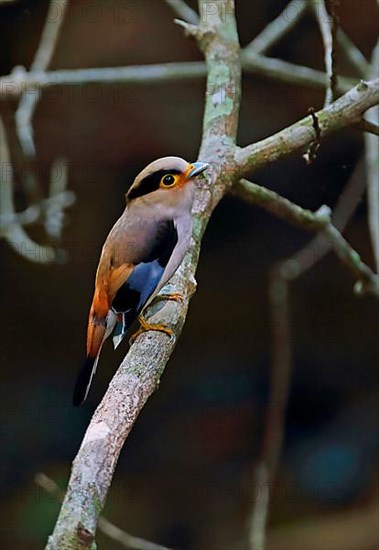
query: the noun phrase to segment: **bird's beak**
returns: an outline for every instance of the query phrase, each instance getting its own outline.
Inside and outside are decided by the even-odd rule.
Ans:
[[[209,163],[199,162],[195,162],[190,165],[189,169],[186,174],[186,179],[189,179],[195,176],[196,176],[204,171],[209,167]]]

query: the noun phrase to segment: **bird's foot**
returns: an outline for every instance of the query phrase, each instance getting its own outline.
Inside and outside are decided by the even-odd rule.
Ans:
[[[178,292],[173,292],[175,293],[162,294],[158,294],[155,298],[155,300],[162,300],[175,301],[181,303],[184,301],[184,298],[182,294]]]
[[[128,344],[132,345],[138,336],[144,332],[150,331],[157,331],[162,332],[166,334],[171,337],[173,335],[173,331],[169,328],[161,324],[157,324],[149,323],[141,316],[139,316],[140,327],[131,337]]]

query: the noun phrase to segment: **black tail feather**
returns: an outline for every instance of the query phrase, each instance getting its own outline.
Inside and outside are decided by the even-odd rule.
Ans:
[[[82,365],[77,378],[73,396],[73,405],[78,406],[83,403],[87,396],[88,392],[96,366],[97,358],[93,358],[89,356],[87,356]]]

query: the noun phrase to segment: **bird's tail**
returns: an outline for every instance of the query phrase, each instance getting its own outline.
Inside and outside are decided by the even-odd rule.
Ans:
[[[80,405],[87,397],[93,377],[96,371],[98,360],[103,343],[107,336],[107,318],[99,318],[94,312],[92,307],[91,309],[88,322],[87,337],[87,355],[79,372],[74,390],[73,403],[76,406]]]
[[[103,318],[98,316],[94,313],[93,308],[91,308],[88,325],[87,334],[87,356],[83,362],[76,381],[73,398],[73,402],[74,406],[78,406],[86,400],[96,369],[102,347],[104,342],[113,331],[117,320],[116,314],[111,310],[109,310],[107,316]]]
[[[88,355],[83,362],[77,378],[73,396],[73,405],[78,406],[84,402],[88,394],[92,381],[94,375],[96,371],[97,364],[99,356],[99,354],[94,358]]]

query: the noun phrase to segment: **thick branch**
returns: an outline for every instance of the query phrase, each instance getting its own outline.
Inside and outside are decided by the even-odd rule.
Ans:
[[[187,261],[171,283],[176,292],[180,292],[184,298],[184,302],[179,304],[168,302],[157,316],[161,320],[163,315],[165,321],[174,331],[175,336],[170,338],[162,333],[154,332],[145,333],[137,338],[112,380],[107,391],[93,416],[77,455],[73,463],[69,484],[55,529],[47,544],[48,550],[74,549],[81,548],[84,537],[89,541],[88,548],[94,548],[94,541],[97,523],[109,489],[120,452],[126,439],[146,401],[159,385],[160,378],[182,329],[187,311],[188,301],[195,287],[191,281],[194,268],[192,261]],[[157,312],[161,302],[151,309]],[[156,319],[154,313],[150,319]]]
[[[48,549],[74,549],[84,547],[93,548],[98,518],[105,501],[121,449],[139,413],[158,384],[166,364],[172,353],[185,321],[189,300],[194,290],[194,276],[198,260],[202,236],[212,211],[227,189],[231,188],[237,174],[255,165],[250,158],[251,148],[257,147],[261,154],[260,165],[264,164],[264,151],[261,147],[263,142],[237,151],[235,145],[240,95],[240,62],[239,47],[232,0],[220,0],[213,2],[201,0],[199,11],[201,15],[199,27],[185,25],[196,37],[205,55],[208,76],[202,140],[199,158],[212,163],[213,170],[199,181],[193,212],[194,222],[193,244],[178,272],[169,284],[170,292],[178,292],[184,296],[184,303],[155,302],[146,315],[153,321],[163,323],[173,329],[173,338],[158,332],[144,333],[137,338],[114,377],[89,426],[73,466],[67,491],[56,527],[48,543]],[[372,83],[364,83],[339,100],[343,104],[339,112],[337,103],[330,106],[328,111],[320,114],[323,133],[327,133],[356,121],[365,109],[357,109],[356,105],[371,101],[374,94]],[[334,233],[328,215],[323,211],[312,215],[308,222],[320,231],[329,231],[331,240],[336,240],[348,263],[351,250],[346,242],[340,242],[341,236]],[[291,128],[296,140],[292,150],[305,146],[314,138],[312,124],[306,119]],[[291,152],[289,144],[286,151],[274,150],[270,138],[264,141],[269,161]],[[150,73],[151,81],[168,80],[161,66],[154,66]],[[133,67],[134,77],[146,82],[145,74],[146,68]],[[358,270],[365,287],[370,286],[364,277],[371,279],[359,263]],[[109,81],[120,82],[120,69],[114,69]],[[204,71],[203,64],[196,64],[196,71]],[[286,134],[284,130],[279,137],[279,145]],[[179,64],[186,72],[190,64]],[[176,70],[169,78],[177,79]]]
[[[235,159],[239,167],[240,175],[246,175],[251,171],[278,160],[296,152],[303,150],[311,144],[315,138],[312,116],[308,116],[298,122],[270,137],[238,150]],[[322,138],[345,127],[353,125],[360,121],[362,114],[368,109],[379,103],[379,79],[367,82],[363,81],[325,109],[316,113]]]
[[[193,244],[177,274],[169,283],[170,291],[179,292],[184,296],[184,303],[165,302],[163,309],[161,301],[149,308],[148,316],[171,327],[175,333],[172,338],[157,332],[144,333],[137,338],[113,379],[102,401],[94,414],[74,463],[67,491],[56,526],[47,546],[50,550],[82,548],[85,540],[88,548],[94,548],[94,539],[99,516],[103,507],[121,449],[138,415],[148,398],[155,389],[182,329],[187,311],[189,299],[195,288],[194,277],[199,255],[201,238],[210,215],[221,194],[213,195],[209,189],[214,186],[220,166],[235,138],[237,123],[238,104],[239,94],[230,94],[231,101],[221,105],[214,104],[214,95],[210,93],[216,79],[224,85],[228,74],[228,84],[239,90],[238,42],[233,12],[233,1],[227,0],[228,14],[226,18],[221,17],[224,1],[216,2],[219,15],[201,23],[199,41],[205,53],[209,71],[201,159],[215,162],[215,168],[208,179],[198,191],[194,212],[194,235]],[[218,188],[223,189],[231,185],[231,176],[225,173]]]
[[[207,68],[207,97],[203,122],[203,136],[201,150],[210,148],[212,139],[215,135],[220,139],[229,138],[235,144],[237,132],[241,90],[241,73],[240,54],[237,30],[233,10],[233,0],[217,1],[217,9],[208,11],[207,1],[199,1],[202,17],[199,28],[198,42],[205,55]]]
[[[134,536],[124,531],[102,516],[99,518],[98,527],[99,531],[118,543],[123,547],[133,550],[169,550],[168,548]],[[34,477],[36,484],[49,494],[53,496],[58,502],[62,503],[64,499],[64,493],[57,484],[53,480],[43,473],[39,472]]]

